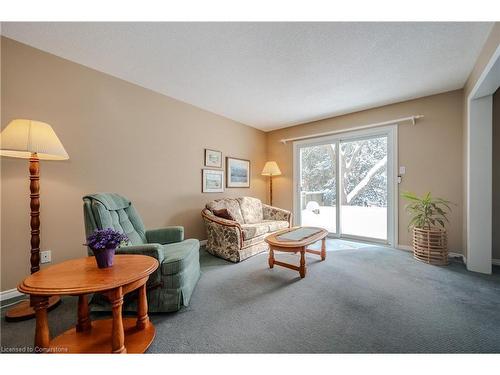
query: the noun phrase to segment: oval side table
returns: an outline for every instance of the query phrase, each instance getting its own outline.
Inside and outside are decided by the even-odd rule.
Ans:
[[[36,317],[35,346],[36,350],[54,353],[142,353],[149,347],[155,336],[155,329],[148,316],[147,309],[146,284],[149,277],[159,266],[158,261],[154,258],[142,255],[116,255],[112,268],[98,269],[94,257],[87,257],[66,261],[43,269],[27,277],[18,287],[18,291],[30,295],[33,300]],[[78,306],[77,323],[75,327],[50,340],[47,311],[49,297],[63,295],[78,296]],[[96,292],[103,294],[108,298],[112,306],[112,319],[90,321],[87,295]],[[123,295],[138,289],[137,318],[122,318]]]

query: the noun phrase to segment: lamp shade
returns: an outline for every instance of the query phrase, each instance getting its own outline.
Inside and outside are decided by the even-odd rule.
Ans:
[[[17,119],[10,122],[7,126],[1,133],[1,138],[0,155],[4,156],[20,158],[30,158],[32,153],[36,153],[39,159],[50,160],[65,160],[70,158],[59,139],[50,125],[42,122],[23,119]]]
[[[281,175],[281,172],[276,162],[274,161],[267,161],[265,165],[261,174],[265,176],[274,176]]]

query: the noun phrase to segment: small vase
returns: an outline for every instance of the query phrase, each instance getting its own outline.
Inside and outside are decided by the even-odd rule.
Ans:
[[[116,248],[112,248],[110,249],[105,249],[93,250],[94,255],[97,263],[98,268],[108,268],[113,266],[114,257]]]

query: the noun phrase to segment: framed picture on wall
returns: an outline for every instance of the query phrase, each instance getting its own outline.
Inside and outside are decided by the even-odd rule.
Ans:
[[[202,193],[215,193],[224,192],[224,171],[222,170],[202,169]]]
[[[205,149],[205,161],[204,165],[208,167],[222,168],[222,152],[217,150]]]
[[[250,161],[248,160],[229,157],[226,157],[226,187],[231,188],[246,188],[250,187]]]

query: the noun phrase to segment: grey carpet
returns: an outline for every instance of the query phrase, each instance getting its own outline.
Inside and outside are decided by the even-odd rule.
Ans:
[[[447,267],[434,267],[415,261],[409,253],[397,250],[370,246],[359,248],[344,246],[340,250],[328,252],[326,262],[320,262],[313,256],[308,256],[308,274],[302,281],[296,272],[279,267],[269,270],[266,255],[258,255],[239,264],[232,264],[201,251],[202,276],[192,298],[190,306],[177,313],[151,315],[157,331],[155,341],[147,352],[156,353],[335,353],[496,352],[500,352],[500,273],[498,269],[490,276],[467,272],[463,264],[453,263]],[[5,323],[2,308],[1,341],[2,347],[20,347],[33,344],[34,322]],[[71,327],[76,317],[76,298],[66,297],[58,308],[49,313],[51,333],[56,335]],[[297,257],[281,254],[277,256],[297,261]],[[100,319],[104,315],[93,315]]]

